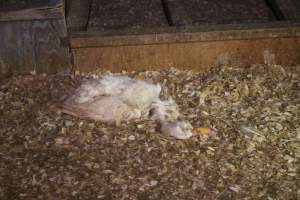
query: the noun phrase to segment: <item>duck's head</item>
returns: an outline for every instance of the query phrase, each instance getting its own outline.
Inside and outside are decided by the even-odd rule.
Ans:
[[[151,119],[161,121],[173,121],[177,119],[180,115],[177,104],[175,102],[172,98],[170,98],[164,101],[158,100],[152,103],[150,111],[150,115]]]
[[[173,122],[161,122],[160,125],[160,130],[162,134],[169,136],[174,137],[177,139],[186,139],[190,138],[193,134],[192,132],[192,128],[193,128],[189,122],[185,121],[177,121]]]

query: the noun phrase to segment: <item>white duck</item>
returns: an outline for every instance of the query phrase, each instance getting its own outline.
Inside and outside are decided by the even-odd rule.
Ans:
[[[154,84],[145,81],[133,79],[126,76],[114,75],[107,75],[97,79],[88,80],[83,84],[64,102],[62,112],[80,117],[88,118],[104,122],[106,123],[119,125],[123,121],[127,121],[144,117],[151,117],[151,119],[159,121],[163,133],[177,138],[178,139],[186,139],[192,136],[192,126],[187,122],[178,121],[179,114],[177,105],[172,98],[162,101],[159,98],[161,87],[159,84]]]

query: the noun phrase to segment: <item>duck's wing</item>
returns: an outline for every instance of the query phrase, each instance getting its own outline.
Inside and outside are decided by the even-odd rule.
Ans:
[[[62,107],[62,112],[75,116],[82,118],[87,118],[107,123],[112,124],[116,124],[122,121],[127,121],[133,119],[139,118],[141,115],[141,111],[134,109],[121,101],[117,98],[110,96],[101,96],[96,98],[91,101],[82,103],[70,102],[65,102]]]
[[[127,88],[134,84],[134,80],[126,76],[111,75],[107,75],[98,79],[94,79],[88,80],[83,83],[82,83],[80,87],[76,89],[73,95],[69,97],[69,101],[77,102],[78,103],[82,103],[89,102],[96,98],[100,96],[118,96]]]
[[[121,100],[129,105],[138,109],[143,110],[149,109],[152,102],[156,101],[160,98],[159,97],[161,90],[161,88],[159,84],[155,85],[156,84],[149,83],[144,81],[136,80],[134,84],[132,84],[124,89],[119,96]]]
[[[64,113],[81,118],[91,119],[99,121],[108,122],[110,122],[105,120],[103,119],[105,118],[101,117],[102,113],[97,109],[95,108],[96,106],[95,102],[91,101],[91,102],[78,103],[72,102],[68,101],[70,102],[65,102],[62,106],[62,107],[61,111]],[[95,109],[92,109],[93,108]]]

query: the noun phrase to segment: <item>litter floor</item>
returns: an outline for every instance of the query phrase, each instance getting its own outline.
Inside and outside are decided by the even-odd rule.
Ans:
[[[254,65],[247,68],[222,67],[202,75],[191,71],[170,70],[123,73],[135,78],[150,80],[159,83],[163,86],[163,95],[171,95],[176,101],[184,118],[196,126],[205,126],[213,128],[218,132],[215,138],[195,137],[182,141],[163,136],[157,131],[155,122],[138,120],[121,124],[118,128],[90,120],[81,119],[61,113],[59,107],[62,100],[71,93],[85,78],[92,78],[107,73],[102,71],[84,75],[34,75],[13,77],[1,82],[0,94],[0,199],[8,199],[157,199],[279,199],[299,199],[300,191],[300,67]]]

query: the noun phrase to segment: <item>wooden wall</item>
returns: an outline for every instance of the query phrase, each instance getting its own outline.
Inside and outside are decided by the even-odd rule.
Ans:
[[[7,11],[0,12],[0,77],[7,76],[13,74],[40,73],[53,73],[63,71],[67,71],[71,69],[70,55],[68,41],[68,36],[64,14],[64,9],[63,0],[49,0],[49,1],[41,5],[19,10]]]
[[[82,71],[87,72],[99,69],[107,69],[116,72],[124,70],[134,71],[139,70],[165,69],[170,67],[174,67],[182,69],[191,69],[199,71],[204,71],[212,67],[221,65],[248,66],[252,64],[269,64],[292,65],[300,64],[300,28],[299,24],[269,24],[254,26],[245,25],[244,27],[228,25],[222,26],[204,27],[200,29],[169,32],[164,32],[155,34],[129,35],[125,33],[123,35],[107,36],[95,33],[72,34],[71,45],[74,57],[74,66],[77,71]]]

